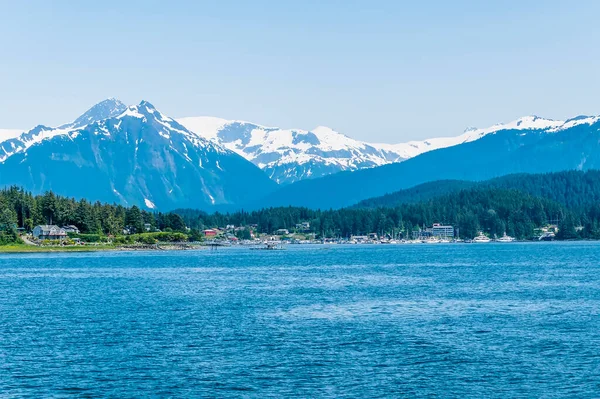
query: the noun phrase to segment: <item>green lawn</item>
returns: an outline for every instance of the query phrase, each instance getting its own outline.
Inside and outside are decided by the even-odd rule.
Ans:
[[[93,246],[89,245],[83,246],[69,246],[63,247],[45,246],[34,246],[22,244],[12,244],[8,245],[0,246],[0,253],[25,253],[48,252],[86,252],[99,251],[114,250],[117,248],[113,245],[103,245]]]

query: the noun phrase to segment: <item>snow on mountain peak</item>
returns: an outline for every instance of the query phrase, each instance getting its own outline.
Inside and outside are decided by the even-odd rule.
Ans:
[[[122,113],[127,107],[124,103],[114,98],[109,98],[94,105],[83,114],[70,124],[64,125],[60,127],[81,127],[89,124],[98,121],[112,117],[114,117]]]
[[[122,113],[116,117],[120,119],[124,117],[132,117],[140,119],[148,118],[151,119],[157,119],[163,121],[172,121],[172,119],[167,117],[159,111],[149,102],[143,99],[138,105],[131,105],[127,107]]]
[[[150,102],[143,100],[136,105],[127,106],[117,99],[110,98],[93,106],[72,123],[54,128],[39,126],[11,140],[2,139],[2,134],[17,135],[14,131],[9,133],[0,132],[0,163],[12,154],[22,151],[43,140],[65,134],[73,139],[88,126],[97,134],[109,134],[122,131],[123,127],[131,123],[136,127],[138,122],[120,123],[125,118],[138,118],[167,140],[181,140],[198,147],[210,147],[219,152],[234,151],[261,168],[273,179],[281,183],[288,183],[308,177],[317,177],[345,170],[354,170],[403,161],[429,151],[475,141],[487,135],[506,130],[540,131],[549,133],[579,125],[597,123],[600,117],[594,116],[580,116],[564,121],[549,120],[535,115],[526,116],[507,123],[499,123],[484,129],[469,127],[460,135],[452,137],[441,137],[395,144],[373,144],[353,139],[326,126],[318,126],[312,130],[286,129],[265,126],[249,122],[211,117],[188,117],[175,120],[161,113]],[[108,121],[115,117],[118,121]]]
[[[153,128],[144,130],[144,134],[154,131],[163,138],[170,140],[171,144],[175,140],[172,134],[178,135],[178,142],[183,141],[200,148],[208,148],[215,152],[226,153],[227,149],[215,142],[202,138],[188,130],[172,118],[166,116],[159,111],[148,101],[141,101],[138,105],[126,106],[117,99],[109,99],[96,104],[74,122],[54,128],[40,125],[9,140],[0,140],[0,164],[10,157],[20,152],[26,152],[31,146],[39,144],[44,141],[59,136],[67,136],[73,140],[86,131],[93,134],[107,136],[127,131],[122,129],[138,129],[136,124],[123,128],[122,119],[130,117],[140,120]]]
[[[328,127],[319,126],[311,130],[273,128],[242,121],[228,121],[223,119],[206,117],[192,117],[177,119],[180,123],[200,136],[210,139],[241,155],[263,169],[275,180],[281,183],[289,183],[307,177],[316,177],[342,170],[354,170],[366,167],[371,167],[388,163],[390,159],[397,160],[399,155],[391,155],[387,152],[346,136]]]
[[[222,118],[212,117],[185,117],[183,118],[179,118],[177,121],[190,130],[208,139],[217,139],[217,133],[227,124],[231,122],[227,120]]]
[[[560,121],[542,118],[534,115],[530,115],[518,119],[508,123],[499,123],[487,128],[474,130],[477,132],[486,133],[490,133],[502,130],[527,130],[546,129],[558,127],[564,123],[564,121]]]
[[[146,116],[139,112],[139,110],[138,106],[130,106],[126,108],[127,109],[116,118],[120,119],[126,117],[132,117],[142,119]]]
[[[361,168],[378,166],[411,158],[426,152],[470,142],[503,130],[532,130],[551,131],[582,123],[593,123],[598,119],[593,117],[576,119],[567,123],[529,115],[507,123],[499,123],[487,128],[468,127],[461,135],[450,137],[441,137],[395,144],[372,144],[352,139],[328,127],[319,126],[311,130],[268,128],[248,122],[230,121],[221,118],[203,117],[192,117],[177,119],[181,124],[200,136],[220,143],[231,150],[236,152],[265,170],[272,178],[279,182],[292,182],[301,178],[316,177],[342,170],[353,170]],[[316,170],[317,166],[322,170]]]

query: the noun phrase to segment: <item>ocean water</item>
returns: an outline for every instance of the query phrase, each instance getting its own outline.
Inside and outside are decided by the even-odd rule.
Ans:
[[[600,243],[594,243],[497,244],[364,246],[290,246],[284,251],[254,251],[232,248],[213,251],[0,255],[0,397],[233,397],[256,398],[279,397],[316,398],[461,397],[600,397]]]

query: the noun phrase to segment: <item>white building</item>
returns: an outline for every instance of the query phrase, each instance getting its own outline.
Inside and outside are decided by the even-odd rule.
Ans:
[[[55,225],[37,225],[33,230],[32,234],[34,238],[41,240],[58,240],[67,238],[67,234],[65,230]]]
[[[446,238],[451,239],[449,238],[454,238],[455,234],[453,226],[437,224],[433,224],[431,231],[433,237]]]

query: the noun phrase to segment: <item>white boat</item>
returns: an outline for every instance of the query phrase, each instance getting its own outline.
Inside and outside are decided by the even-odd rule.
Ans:
[[[420,241],[423,243],[428,244],[436,244],[441,242],[440,240],[434,237],[430,237],[428,238]]]
[[[486,236],[481,232],[480,232],[478,236],[473,239],[473,242],[476,243],[487,243],[491,242],[491,239]]]
[[[504,235],[496,240],[498,242],[504,243],[516,241],[515,240],[514,238],[509,236],[504,233]]]

